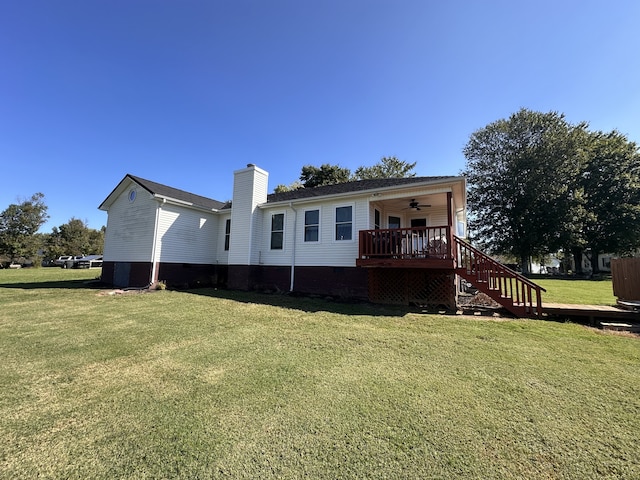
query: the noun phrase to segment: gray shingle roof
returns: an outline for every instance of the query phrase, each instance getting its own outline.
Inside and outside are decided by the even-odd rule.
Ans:
[[[392,178],[361,180],[306,189],[304,188],[287,192],[268,194],[267,203],[274,203],[278,202],[343,194],[355,192],[360,192],[398,186],[402,186],[420,183],[433,183],[458,178],[454,176],[431,176],[427,177]],[[152,194],[166,197],[189,203],[195,206],[207,209],[224,210],[231,208],[231,201],[223,202],[188,192],[132,175],[128,173],[125,178],[128,177]]]
[[[178,189],[128,174],[126,175],[133,180],[146,190],[153,194],[171,198],[189,203],[202,208],[219,210],[226,206],[228,202],[222,202],[202,196],[191,193]]]
[[[429,177],[387,178],[383,179],[372,179],[355,181],[306,189],[304,188],[292,191],[272,194],[268,195],[268,203],[318,197],[355,192],[367,191],[389,187],[409,185],[415,183],[425,183],[434,182],[457,178],[453,176],[431,176]]]

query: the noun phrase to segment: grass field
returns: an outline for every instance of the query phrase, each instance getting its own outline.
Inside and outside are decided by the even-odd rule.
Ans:
[[[597,280],[575,280],[553,279],[535,279],[533,281],[547,290],[542,296],[543,302],[550,303],[584,304],[591,305],[616,305],[616,298],[613,294],[613,288],[611,279]]]
[[[96,277],[97,271],[42,269],[0,272],[0,479],[60,478],[470,478],[640,478],[640,339],[608,334],[574,324],[524,320],[497,320],[420,314],[398,309],[331,303],[324,300],[221,291],[211,289],[111,295],[82,282]]]

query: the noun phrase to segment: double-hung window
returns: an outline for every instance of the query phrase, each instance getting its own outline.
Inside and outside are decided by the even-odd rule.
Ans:
[[[272,215],[271,230],[271,242],[270,246],[272,250],[283,250],[284,230],[284,213],[280,213]]]
[[[319,210],[315,210],[309,210],[305,211],[304,218],[305,223],[304,226],[304,242],[317,242],[319,239]]]
[[[353,221],[352,206],[346,206],[342,207],[336,207],[335,228],[335,238],[337,241],[348,240],[352,240],[352,229]]]

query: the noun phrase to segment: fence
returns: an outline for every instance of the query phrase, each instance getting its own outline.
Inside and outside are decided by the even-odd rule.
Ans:
[[[613,258],[611,261],[613,288],[614,295],[620,300],[633,301],[640,301],[640,258]]]

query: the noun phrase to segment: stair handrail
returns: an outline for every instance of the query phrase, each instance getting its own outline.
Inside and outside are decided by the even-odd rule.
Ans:
[[[457,243],[465,248],[467,248],[487,260],[491,263],[496,265],[508,272],[512,274],[516,277],[520,277],[520,281],[521,281],[531,287],[538,288],[546,293],[546,289],[532,282],[526,277],[507,266],[497,261],[485,253],[473,246],[469,243],[463,239],[455,235],[454,234],[454,239]]]
[[[455,257],[459,268],[466,268],[471,273],[473,269],[469,270],[465,265],[460,265],[460,258],[462,255],[462,249],[468,249],[473,255],[478,257],[498,270],[507,274],[512,278],[530,288],[535,290],[536,294],[536,311],[539,318],[542,314],[541,292],[546,292],[546,289],[531,281],[523,275],[502,264],[480,250],[474,247],[469,243],[456,235],[453,236],[457,251]],[[534,308],[530,297],[529,298],[529,307]],[[513,295],[509,298],[513,301]],[[525,303],[523,297],[523,305]]]

